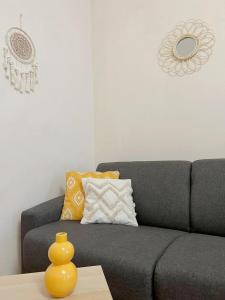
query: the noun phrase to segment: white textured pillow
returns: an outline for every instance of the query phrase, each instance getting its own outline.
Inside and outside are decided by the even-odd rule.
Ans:
[[[136,221],[135,205],[133,201],[132,194],[131,179],[103,179],[83,178],[82,182],[85,194],[85,205],[83,217],[80,224],[99,223],[108,223],[130,225],[134,226],[138,226],[137,219]]]

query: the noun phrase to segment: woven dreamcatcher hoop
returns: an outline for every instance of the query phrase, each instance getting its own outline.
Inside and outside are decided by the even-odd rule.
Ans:
[[[20,27],[13,27],[8,30],[5,37],[6,47],[3,48],[3,66],[5,73],[6,77],[14,88],[21,93],[27,93],[34,92],[36,84],[38,83],[38,67],[35,61],[36,57],[36,52],[34,44],[31,38],[22,28],[22,15],[20,15]]]

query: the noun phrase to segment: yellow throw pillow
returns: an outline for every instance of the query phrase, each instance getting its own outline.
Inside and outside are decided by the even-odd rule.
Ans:
[[[86,178],[113,179],[118,179],[120,175],[118,171],[110,171],[106,172],[86,172],[82,173],[78,172],[70,172],[66,173],[66,188],[65,195],[64,204],[61,216],[61,220],[81,220],[83,216],[84,207],[84,203],[85,197],[83,188],[82,183],[82,178]]]

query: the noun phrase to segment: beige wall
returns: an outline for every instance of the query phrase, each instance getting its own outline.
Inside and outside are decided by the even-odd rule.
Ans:
[[[4,77],[2,66],[2,58],[0,58],[0,204],[0,275],[18,272],[20,261],[19,223],[21,211],[64,192],[64,174],[66,170],[73,169],[84,170],[93,168],[94,162],[93,119],[93,99],[92,95],[90,5],[89,0],[40,0],[36,1],[26,0],[0,0],[0,49],[4,44],[4,35],[7,29],[18,24],[18,17],[20,13],[24,14],[23,27],[30,33],[36,45],[38,62],[40,67],[39,74],[40,82],[35,93],[31,95],[21,95],[14,91]]]
[[[93,18],[94,70],[96,111],[96,161],[133,160],[181,159],[194,160],[200,158],[225,157],[225,13],[225,2],[221,0],[212,1],[198,0],[181,1],[177,0],[93,0]],[[172,78],[162,72],[157,63],[157,52],[161,41],[176,23],[191,18],[199,18],[207,22],[215,32],[217,40],[215,50],[208,64],[204,66],[200,72],[183,78]]]

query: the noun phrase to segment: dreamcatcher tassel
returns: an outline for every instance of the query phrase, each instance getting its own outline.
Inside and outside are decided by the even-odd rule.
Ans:
[[[29,81],[30,89],[33,93],[34,91],[34,87],[33,80],[34,76],[33,78],[33,73],[34,72],[30,71],[29,77],[30,83]]]
[[[32,66],[33,70],[33,76],[34,74],[33,79],[34,77],[34,83],[37,84],[38,84],[38,66],[36,65],[34,65]]]
[[[8,49],[4,48],[3,49],[3,67],[6,72],[7,69],[7,57]]]
[[[14,65],[12,61],[10,61],[9,64],[9,68],[10,80],[10,84],[14,86],[15,82],[15,77],[14,73],[15,69],[14,71]]]
[[[7,62],[5,75],[8,80],[10,77],[10,58],[7,58]]]
[[[21,78],[20,89],[20,93],[23,93],[25,91],[26,87],[26,82],[25,84],[26,80],[26,74],[25,73],[21,73]]]
[[[22,86],[23,80],[23,73],[19,73],[18,89],[20,92],[21,93],[23,93],[23,84]]]
[[[14,88],[22,93],[26,92],[27,93],[34,92],[36,84],[38,83],[38,66],[35,64],[32,65],[31,71],[28,70],[28,67],[24,66],[20,63],[21,71],[22,69],[26,69],[29,71],[22,71],[22,72],[17,68],[15,68],[15,63],[9,53],[8,49],[4,48],[3,51],[3,66],[5,73],[6,78],[10,81],[10,84],[15,87]]]
[[[30,74],[30,88],[33,93],[35,89],[35,75],[33,71],[31,71]]]
[[[14,86],[15,90],[19,91],[20,89],[20,73],[16,68],[15,70],[15,82]]]
[[[30,93],[31,89],[30,88],[30,71],[29,73],[25,73],[26,82],[25,85],[25,89],[26,93]]]

